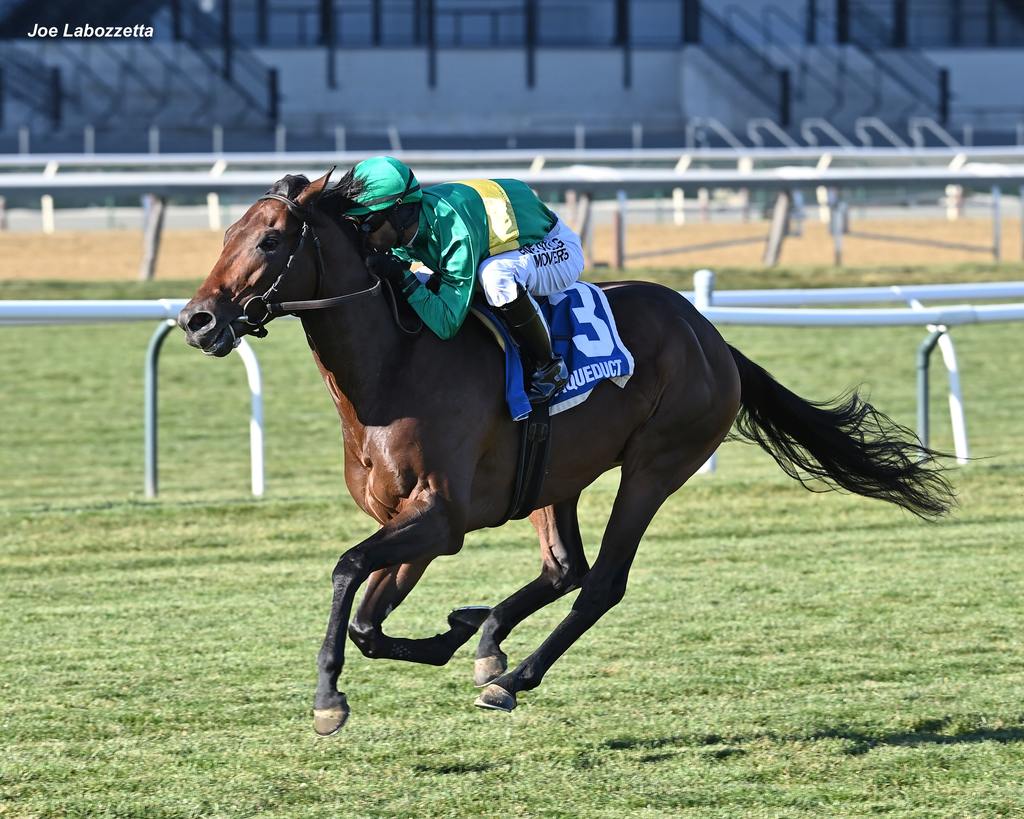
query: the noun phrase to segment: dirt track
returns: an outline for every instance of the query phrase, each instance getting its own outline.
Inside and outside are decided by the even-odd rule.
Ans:
[[[100,230],[92,231],[64,231],[53,234],[0,233],[0,279],[131,280],[138,277],[142,248],[142,232],[131,230]],[[742,224],[632,225],[627,234],[627,254],[746,237],[765,237],[769,228],[765,221]],[[870,240],[847,235],[844,239],[844,264],[858,267],[965,262],[991,262],[991,254]],[[198,230],[165,232],[157,270],[157,279],[194,279],[204,277],[220,253],[222,234]],[[991,245],[991,222],[986,219],[964,219],[956,222],[911,220],[853,220],[851,230],[987,246]],[[692,268],[724,266],[761,267],[762,241],[736,247],[664,254],[626,262],[628,268]],[[807,220],[802,237],[787,237],[780,262],[785,265],[832,265],[832,243],[823,224]],[[1020,221],[1008,219],[1003,223],[1002,260],[1017,261],[1021,258]],[[607,264],[611,258],[611,228],[603,226],[596,228],[591,264]]]

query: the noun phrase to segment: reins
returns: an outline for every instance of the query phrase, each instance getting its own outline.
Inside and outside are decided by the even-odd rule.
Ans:
[[[302,221],[302,227],[298,241],[281,272],[264,294],[250,297],[242,306],[242,319],[253,328],[249,332],[260,339],[268,334],[266,325],[275,317],[307,311],[331,308],[360,297],[374,294],[382,289],[380,277],[370,287],[348,294],[326,298],[318,298],[326,274],[319,238],[310,220],[308,211],[293,200],[281,194],[268,192],[257,200],[273,199],[286,205],[291,214]],[[315,251],[316,286],[313,299],[279,302],[270,300],[304,249],[307,236],[311,236]],[[407,329],[399,319],[395,294],[389,285],[388,290],[393,316],[397,326],[406,334],[417,335],[423,328],[422,320],[414,330]],[[250,315],[250,307],[254,302],[262,305],[264,310],[262,317]]]

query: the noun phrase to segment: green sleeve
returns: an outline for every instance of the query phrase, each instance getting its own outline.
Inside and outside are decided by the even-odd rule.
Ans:
[[[413,274],[408,274],[403,289],[409,303],[422,319],[429,329],[442,339],[450,339],[457,333],[468,313],[475,283],[478,256],[473,239],[461,217],[450,209],[438,221],[435,227],[438,239],[440,263],[434,273],[440,276],[440,284],[436,294],[420,283]]]

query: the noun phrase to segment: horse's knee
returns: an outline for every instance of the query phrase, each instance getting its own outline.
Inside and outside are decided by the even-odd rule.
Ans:
[[[367,558],[364,552],[358,548],[352,548],[343,554],[338,561],[332,573],[332,580],[336,586],[340,582],[346,582],[363,575],[367,568]]]
[[[372,624],[354,620],[348,625],[348,633],[350,638],[365,657],[372,658],[380,657],[380,630]]]
[[[432,493],[428,498],[424,498],[423,521],[428,527],[423,536],[436,544],[441,555],[453,555],[461,550],[465,538],[466,517],[463,508],[451,499]]]

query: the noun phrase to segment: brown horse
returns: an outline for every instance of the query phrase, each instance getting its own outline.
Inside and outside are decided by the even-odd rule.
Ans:
[[[853,394],[834,405],[813,404],[798,397],[728,344],[688,301],[670,289],[639,281],[603,285],[623,340],[635,359],[635,372],[624,389],[603,382],[584,403],[553,418],[550,465],[543,491],[530,518],[541,540],[541,575],[493,608],[469,607],[452,611],[446,632],[424,640],[392,637],[381,630],[385,618],[409,593],[434,558],[459,552],[466,532],[503,523],[513,487],[519,433],[504,403],[502,357],[486,329],[469,320],[453,340],[403,332],[385,286],[368,274],[355,231],[339,217],[353,193],[351,176],[327,191],[328,174],[310,184],[305,177],[286,176],[227,230],[221,258],[178,319],[190,344],[214,356],[228,355],[240,334],[265,334],[265,323],[281,312],[299,312],[310,349],[341,418],[347,487],[356,503],[382,526],[375,534],[344,552],[333,571],[333,598],[325,640],[319,654],[313,725],[322,736],[339,730],[350,711],[337,683],[344,662],[345,630],[366,656],[443,665],[483,625],[474,680],[485,687],[476,704],[507,711],[515,707],[517,692],[537,687],[550,666],[624,594],[631,564],[643,534],[661,505],[697,471],[737,423],[739,434],[762,445],[791,476],[893,502],[922,516],[941,515],[953,501],[950,487],[915,437]],[[603,472],[621,466],[621,482],[595,563],[587,565],[577,518],[579,494]],[[510,672],[500,645],[507,634],[528,615],[576,588],[582,589],[570,612],[538,648]],[[364,597],[350,621],[356,590],[368,580]],[[285,296],[316,301],[274,303]]]

